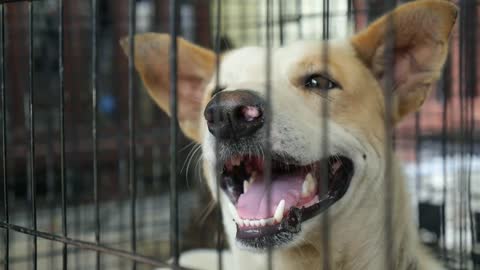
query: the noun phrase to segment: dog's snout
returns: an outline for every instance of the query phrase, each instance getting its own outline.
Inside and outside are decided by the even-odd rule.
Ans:
[[[207,122],[209,131],[218,139],[235,139],[252,135],[263,126],[264,121],[264,117],[263,113],[264,103],[262,98],[250,90],[236,90],[234,91],[227,91],[216,94],[212,100],[208,103],[204,112],[204,116]]]

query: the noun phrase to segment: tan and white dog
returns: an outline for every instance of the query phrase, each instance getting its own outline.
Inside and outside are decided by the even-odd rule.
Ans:
[[[271,65],[271,114],[266,114],[266,48],[250,47],[233,50],[222,55],[218,72],[219,87],[216,87],[216,58],[215,53],[178,38],[178,117],[180,126],[187,137],[202,145],[204,174],[214,197],[217,183],[221,186],[220,198],[224,224],[231,250],[224,258],[225,269],[266,269],[266,249],[273,248],[273,269],[324,269],[324,262],[329,261],[331,269],[402,270],[443,269],[421,246],[412,217],[409,197],[399,163],[393,156],[387,157],[392,149],[386,145],[385,119],[386,115],[385,94],[392,95],[391,120],[394,125],[421,106],[441,73],[448,51],[449,37],[457,17],[457,8],[447,1],[427,0],[408,3],[400,6],[348,40],[328,42],[328,58],[323,55],[325,42],[299,42],[272,50]],[[135,65],[150,95],[165,112],[169,113],[169,54],[170,40],[168,34],[138,34],[135,39]],[[216,253],[212,251],[195,251],[182,256],[181,265],[199,269],[216,269]],[[272,152],[271,203],[267,203],[263,153],[266,139],[266,123],[271,123],[270,139]],[[391,34],[394,38],[393,67],[385,65],[386,39]],[[329,220],[328,248],[322,226],[327,208]],[[392,89],[385,89],[387,74],[393,68]],[[386,160],[392,159],[391,178],[385,176]],[[322,117],[323,106],[328,106],[328,119]],[[324,137],[328,136],[328,149],[321,148]],[[387,249],[391,257],[391,266],[386,266]],[[125,38],[121,43],[127,53],[129,45]],[[392,223],[389,231],[385,221],[390,215]],[[385,192],[387,183],[391,185],[392,194]],[[388,195],[392,203],[388,208],[385,203]],[[323,121],[327,121],[328,129],[324,129]],[[216,166],[221,170],[217,179]]]

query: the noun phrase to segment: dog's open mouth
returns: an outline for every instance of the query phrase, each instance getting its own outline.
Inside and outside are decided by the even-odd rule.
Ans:
[[[266,188],[268,184],[264,177],[264,163],[262,158],[253,156],[235,156],[224,163],[223,168],[221,186],[228,196],[234,206],[231,210],[237,225],[237,239],[247,245],[258,248],[272,247],[281,244],[273,242],[273,237],[281,235],[284,240],[288,241],[294,234],[299,232],[301,228],[301,223],[319,214],[341,198],[346,192],[353,174],[354,166],[351,159],[341,156],[333,156],[305,166],[296,165],[280,160],[272,160],[271,167],[271,174],[270,189]]]

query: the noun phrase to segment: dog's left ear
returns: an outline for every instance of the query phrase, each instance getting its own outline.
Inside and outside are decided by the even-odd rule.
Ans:
[[[216,57],[214,52],[195,45],[181,38],[177,38],[177,48],[178,52],[177,63],[177,74],[178,82],[177,86],[178,108],[178,118],[180,127],[185,135],[196,142],[200,142],[200,119],[203,114],[202,107],[202,103],[207,83],[212,78],[215,68],[215,61]],[[149,33],[139,34],[135,36],[135,66],[148,92],[152,98],[163,111],[170,115],[170,73],[169,54],[171,39],[168,34]],[[126,55],[129,55],[130,50],[129,39],[124,37],[120,43]]]
[[[387,39],[391,34],[394,40],[393,46],[394,64],[392,78],[394,83],[393,96],[392,120],[396,123],[409,113],[418,110],[424,102],[437,79],[439,78],[448,52],[449,37],[457,17],[457,6],[445,0],[422,0],[402,5],[375,21],[367,28],[353,37],[351,41],[360,58],[371,70],[382,85],[387,77],[389,69],[385,67],[385,50],[387,46]],[[392,91],[392,89],[384,89],[384,91]]]

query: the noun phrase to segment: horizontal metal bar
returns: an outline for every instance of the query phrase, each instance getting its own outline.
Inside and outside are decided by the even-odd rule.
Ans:
[[[96,251],[126,259],[132,260],[137,262],[157,267],[167,267],[176,270],[196,270],[192,268],[177,267],[165,262],[159,261],[146,256],[140,255],[122,250],[108,247],[91,242],[83,241],[44,232],[40,231],[36,231],[28,228],[0,221],[0,228],[8,229],[14,231],[24,234],[38,237],[44,239],[58,242],[70,245],[75,247],[93,251]]]

